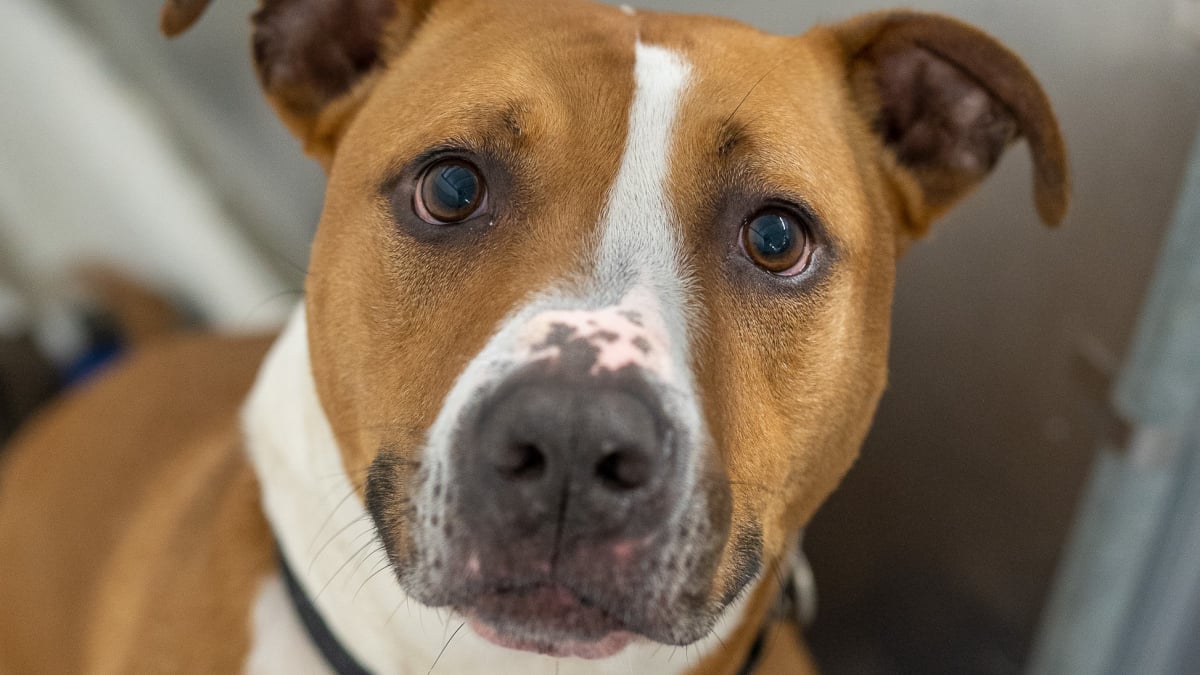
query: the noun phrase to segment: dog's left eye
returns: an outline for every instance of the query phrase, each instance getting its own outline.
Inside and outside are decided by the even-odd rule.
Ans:
[[[768,208],[755,214],[744,223],[741,234],[741,245],[744,252],[755,265],[776,276],[796,276],[807,268],[812,250],[812,238],[807,226],[797,215],[786,210],[774,208]]]
[[[447,159],[433,164],[421,174],[414,196],[414,212],[427,223],[449,225],[463,222],[483,213],[487,206],[487,195],[485,182],[477,168],[468,162],[458,159]]]

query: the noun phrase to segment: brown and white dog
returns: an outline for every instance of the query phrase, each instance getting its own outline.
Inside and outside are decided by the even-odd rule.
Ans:
[[[568,0],[266,0],[254,18],[254,55],[268,98],[330,179],[303,303],[260,365],[267,341],[187,337],[139,355],[46,413],[11,447],[0,488],[0,670],[7,673],[253,672],[500,673],[798,673],[812,668],[794,629],[772,627],[781,571],[800,529],[852,464],[884,386],[895,261],[912,240],[982,180],[1013,140],[1027,138],[1035,168],[1036,205],[1047,223],[1060,222],[1068,202],[1065,150],[1047,99],[1023,62],[987,35],[946,17],[902,11],[867,15],[792,37],[773,36],[726,19],[651,13]],[[172,0],[163,12],[165,30],[180,32],[199,16],[205,1]]]

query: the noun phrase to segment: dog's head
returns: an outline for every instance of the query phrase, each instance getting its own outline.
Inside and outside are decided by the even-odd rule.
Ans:
[[[725,607],[780,556],[854,460],[884,385],[895,259],[929,224],[979,183],[1014,139],[1027,138],[1034,162],[1036,202],[1044,221],[1059,222],[1068,203],[1064,148],[1046,97],[1020,60],[989,37],[950,18],[907,12],[873,14],[792,37],[771,36],[729,20],[638,12],[571,0],[267,0],[255,16],[254,52],[263,86],[282,118],[330,173],[327,200],[314,246],[306,297],[312,367],[323,406],[403,588],[420,602],[462,610],[480,633],[501,644],[553,653],[597,656],[617,650],[634,634],[673,645],[704,637]],[[174,0],[163,15],[168,30],[185,28],[203,3]]]

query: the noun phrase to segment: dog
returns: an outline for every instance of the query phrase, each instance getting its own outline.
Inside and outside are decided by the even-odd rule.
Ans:
[[[797,534],[854,462],[883,390],[896,260],[929,226],[982,181],[1007,147],[1023,137],[1032,157],[1035,205],[1047,225],[1061,222],[1070,198],[1063,140],[1046,95],[1021,59],[983,32],[948,17],[909,11],[876,12],[783,38],[722,18],[665,14],[566,0],[265,0],[253,16],[253,55],[266,97],[329,177],[303,301],[278,338],[184,337],[146,350],[59,402],[23,431],[6,458],[0,494],[0,669],[5,672],[672,673],[803,673],[815,670],[798,630],[778,611]],[[161,26],[175,35],[199,19],[204,0],[168,0]]]

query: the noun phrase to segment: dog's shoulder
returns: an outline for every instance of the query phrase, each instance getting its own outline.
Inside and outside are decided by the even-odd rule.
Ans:
[[[176,336],[145,346],[52,405],[18,434],[0,466],[0,612],[0,669],[23,673],[22,653],[59,672],[72,672],[90,648],[89,661],[125,671],[139,644],[122,644],[117,635],[143,643],[169,641],[177,650],[149,650],[179,658],[240,659],[245,652],[247,613],[256,585],[275,559],[270,536],[258,505],[258,487],[242,446],[237,414],[271,339],[256,337]],[[218,654],[198,655],[179,631],[224,630],[231,633],[198,642],[223,645]],[[143,664],[159,670],[172,664]],[[44,661],[52,653],[57,664]]]

